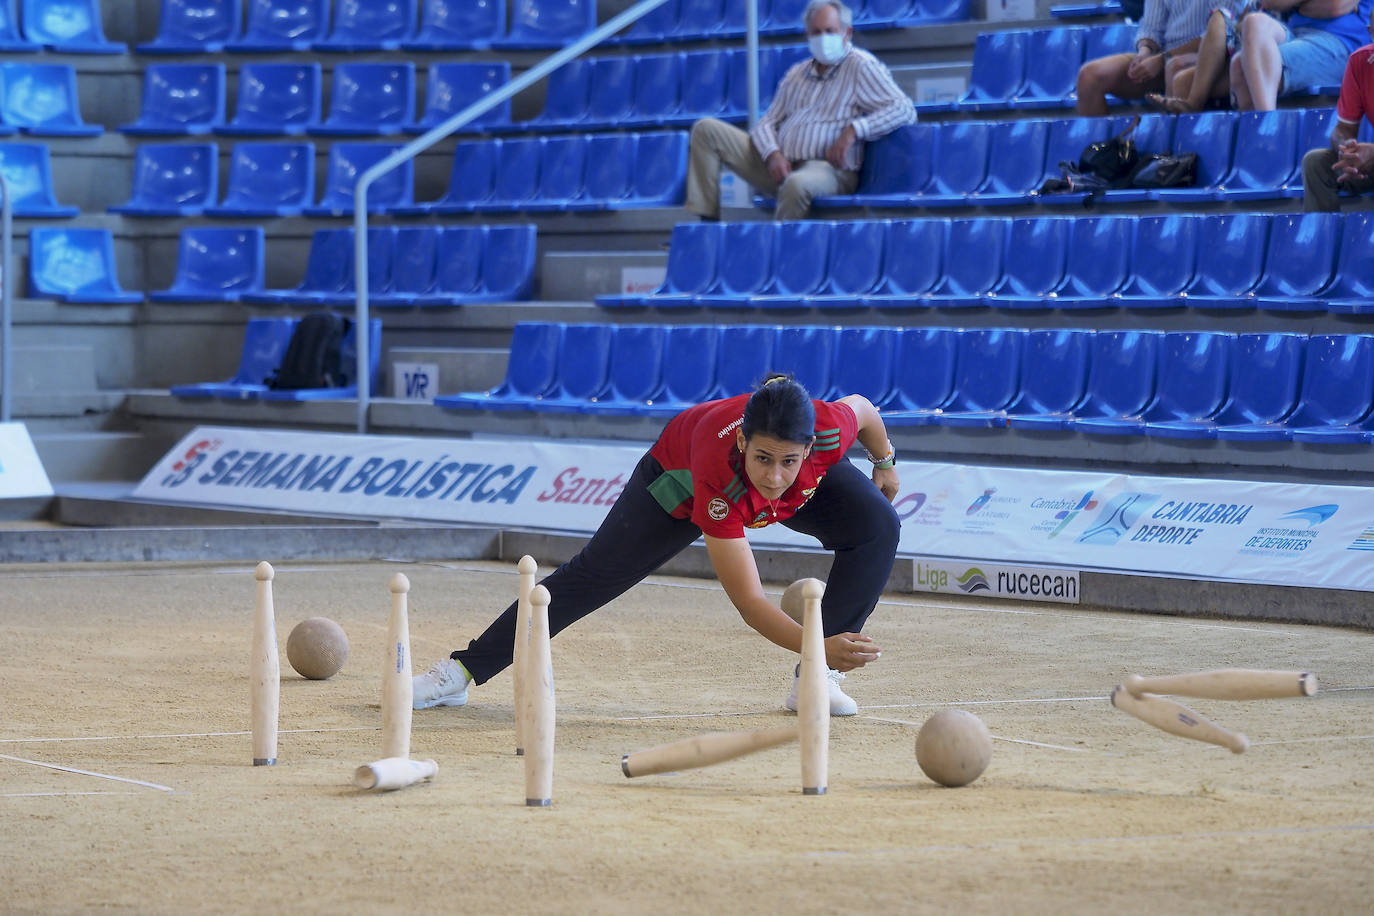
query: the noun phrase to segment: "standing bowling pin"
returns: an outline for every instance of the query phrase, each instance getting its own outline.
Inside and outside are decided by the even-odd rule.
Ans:
[[[253,649],[251,674],[253,766],[270,766],[276,764],[280,688],[279,657],[276,636],[272,584],[274,569],[267,561],[258,563],[255,571],[257,586],[253,633]]]
[[[408,758],[410,750],[413,690],[407,603],[410,584],[405,575],[397,572],[390,581],[391,600],[386,657],[382,686],[382,706],[383,758]]]
[[[828,745],[830,714],[821,601],[826,586],[817,579],[805,579],[802,587],[803,609],[803,635],[797,699],[800,736],[803,795],[822,795],[826,793],[828,773]]]
[[[529,642],[525,656],[525,745],[524,749],[525,785],[525,804],[532,807],[544,807],[551,805],[553,770],[555,712],[555,697],[551,661],[548,610],[551,598],[544,585],[535,585],[530,594],[531,618]]]
[[[530,592],[534,588],[538,567],[533,558],[525,554],[518,562],[519,580],[516,621],[512,659],[515,723],[516,756],[524,755],[524,687],[525,679],[524,658],[529,636],[530,606]]]

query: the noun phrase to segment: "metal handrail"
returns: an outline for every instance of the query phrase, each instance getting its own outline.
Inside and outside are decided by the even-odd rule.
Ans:
[[[12,197],[8,180],[0,172],[0,271],[3,275],[0,285],[0,422],[10,423],[12,415],[13,392],[12,387],[12,343],[11,339],[13,296],[13,252]]]
[[[463,126],[627,26],[664,4],[668,0],[641,0],[594,30],[400,148],[363,172],[356,183],[354,195],[355,321],[357,395],[357,433],[366,433],[371,394],[371,379],[367,244],[367,191],[376,180],[455,132]],[[748,105],[750,125],[756,121],[758,102],[758,71],[757,0],[746,0]]]

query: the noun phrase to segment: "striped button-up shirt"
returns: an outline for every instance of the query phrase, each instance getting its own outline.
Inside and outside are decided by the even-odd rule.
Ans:
[[[1242,0],[1151,0],[1146,0],[1136,40],[1138,46],[1141,41],[1147,39],[1152,42],[1161,50],[1170,50],[1200,37],[1205,30],[1212,10],[1218,8],[1230,8],[1238,11],[1244,4]]]
[[[901,126],[915,122],[916,116],[913,102],[896,85],[888,69],[869,52],[854,47],[840,62],[819,75],[812,59],[793,64],[781,80],[771,105],[749,132],[757,150],[764,159],[779,149],[789,161],[822,159],[846,126],[853,125],[859,141],[876,139]],[[862,161],[862,142],[855,142],[846,158],[845,168],[858,169]]]

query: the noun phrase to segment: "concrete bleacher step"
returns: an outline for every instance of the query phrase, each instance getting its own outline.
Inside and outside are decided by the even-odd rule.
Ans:
[[[122,392],[100,391],[96,380],[95,355],[92,347],[83,345],[40,344],[13,347],[11,376],[13,410],[16,417],[68,417],[111,411],[122,399]]]
[[[567,301],[592,300],[596,295],[621,292],[624,282],[630,280],[640,286],[650,283],[657,287],[667,260],[667,253],[661,249],[649,251],[562,251],[546,253],[540,261],[540,293],[542,298]]]

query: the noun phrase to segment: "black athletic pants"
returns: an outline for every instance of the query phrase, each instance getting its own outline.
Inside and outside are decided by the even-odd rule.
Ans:
[[[657,460],[646,453],[595,534],[580,553],[541,581],[551,593],[550,632],[554,635],[629,590],[701,536],[701,530],[690,521],[669,516],[646,487],[663,472]],[[846,460],[829,469],[810,501],[782,525],[817,538],[834,556],[822,605],[825,636],[860,631],[885,587],[894,562],[900,524],[892,506],[870,479]],[[480,685],[511,664],[517,610],[514,602],[466,649],[452,653]]]

